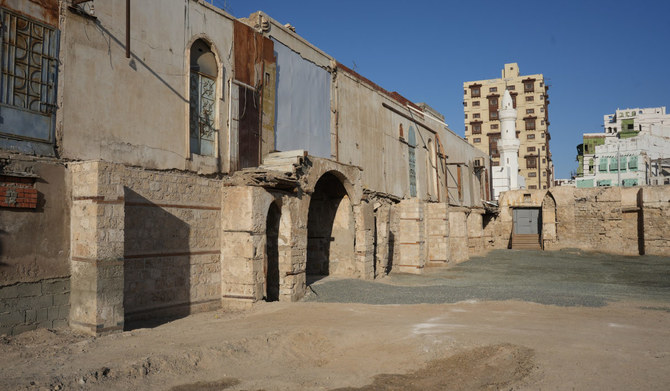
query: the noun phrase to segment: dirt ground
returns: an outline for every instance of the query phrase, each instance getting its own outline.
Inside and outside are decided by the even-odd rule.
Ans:
[[[622,297],[598,306],[544,304],[523,300],[471,300],[433,304],[385,304],[301,302],[295,303],[260,303],[246,312],[213,312],[197,314],[152,328],[138,329],[99,338],[86,337],[67,331],[38,330],[11,337],[0,337],[0,389],[5,390],[111,390],[468,390],[670,390],[670,300],[657,295],[649,299],[637,295],[633,298]],[[371,283],[389,289],[383,281]],[[316,284],[327,286],[329,278]],[[429,277],[432,285],[437,277]]]

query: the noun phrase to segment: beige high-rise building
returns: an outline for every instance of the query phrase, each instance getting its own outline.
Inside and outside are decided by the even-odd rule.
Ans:
[[[548,113],[548,88],[542,74],[521,76],[517,62],[503,65],[502,78],[464,82],[465,140],[490,155],[494,166],[499,166],[500,154],[498,148],[500,137],[500,127],[499,110],[505,89],[509,90],[513,100],[513,104],[517,111],[516,132],[520,141],[519,158],[519,172],[525,179],[527,189],[541,189],[548,188],[553,184],[554,170],[549,145],[550,139]]]

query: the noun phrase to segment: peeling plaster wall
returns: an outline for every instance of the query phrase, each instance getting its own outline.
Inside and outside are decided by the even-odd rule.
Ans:
[[[158,169],[188,169],[204,172],[226,171],[228,150],[227,126],[228,114],[228,80],[232,72],[233,23],[229,15],[204,3],[191,1],[182,2],[153,0],[133,4],[131,15],[131,59],[125,58],[125,3],[104,1],[95,3],[95,20],[65,10],[60,55],[62,63],[59,76],[59,106],[57,131],[62,157],[70,159],[98,159]],[[196,38],[203,38],[210,42],[218,61],[217,101],[216,124],[221,163],[214,157],[190,156],[188,145],[189,47]]]

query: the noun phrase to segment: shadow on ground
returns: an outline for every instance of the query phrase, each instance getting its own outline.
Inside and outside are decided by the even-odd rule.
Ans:
[[[383,304],[451,303],[470,300],[485,301],[517,300],[549,305],[598,307],[606,305],[608,301],[629,300],[655,300],[667,302],[670,298],[670,257],[646,256],[620,256],[571,250],[549,252],[539,251],[495,250],[483,257],[477,257],[451,268],[428,269],[421,275],[391,273],[388,277],[375,282],[350,279],[325,279],[311,285],[312,291],[305,297],[304,301]]]

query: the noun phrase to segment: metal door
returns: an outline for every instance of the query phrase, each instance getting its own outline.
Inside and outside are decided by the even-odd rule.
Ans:
[[[539,234],[540,216],[540,208],[518,208],[514,210],[513,216],[514,222],[514,234]]]

